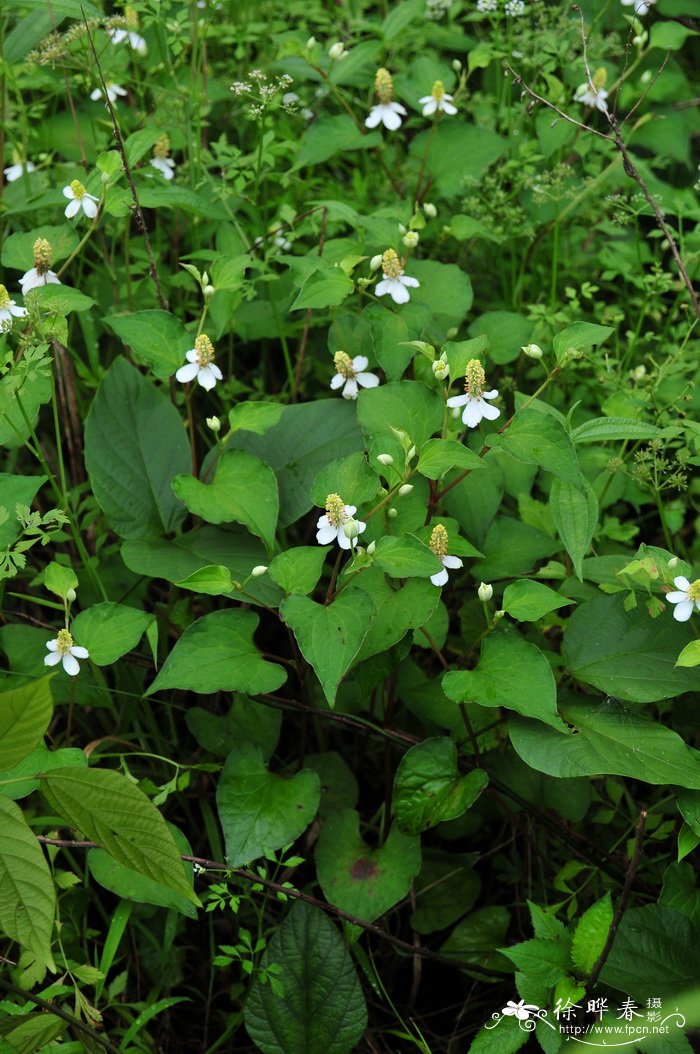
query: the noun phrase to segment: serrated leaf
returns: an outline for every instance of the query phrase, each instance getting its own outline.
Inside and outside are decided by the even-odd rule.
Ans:
[[[50,687],[51,676],[47,676],[38,681],[0,694],[0,769],[11,769],[19,763],[36,748],[42,740],[50,722],[53,708]]]
[[[279,498],[276,478],[272,469],[258,458],[244,450],[232,450],[223,453],[217,465],[214,477],[210,483],[204,483],[190,475],[178,475],[173,481],[173,492],[193,513],[214,524],[233,522],[241,523],[264,542],[272,550],[279,512]]]
[[[554,985],[569,971],[569,940],[559,941],[535,938],[508,948],[503,947],[498,950],[513,962],[517,969],[546,985]]]
[[[402,834],[395,825],[383,846],[372,850],[361,838],[358,813],[347,809],[332,814],[324,823],[315,852],[318,880],[327,900],[356,917],[370,921],[380,916],[405,896],[421,866],[420,838]]]
[[[557,531],[572,561],[575,573],[581,582],[583,578],[583,560],[588,552],[598,521],[598,502],[594,490],[588,481],[583,479],[581,486],[575,486],[570,482],[555,478],[552,483],[549,505]]]
[[[115,771],[94,768],[83,770],[72,768],[56,769],[42,777],[42,791],[49,804],[66,823],[96,843],[118,862],[180,893],[197,906],[201,903],[183,874],[181,857],[172,835],[162,815],[143,792],[126,777]]]
[[[292,629],[303,656],[313,667],[320,682],[329,705],[334,705],[338,687],[357,655],[370,627],[375,611],[371,598],[366,593],[349,591],[341,594],[329,605],[318,604],[306,597],[292,596],[284,600],[280,606],[280,613],[283,619]]]
[[[227,861],[232,868],[251,862],[296,840],[308,826],[317,811],[320,798],[320,779],[312,770],[303,770],[288,778],[267,771],[261,747],[245,741],[235,747],[228,756],[218,783],[216,795],[218,813],[225,840]]]
[[[253,642],[253,635],[258,625],[258,616],[249,611],[230,609],[211,613],[199,619],[186,629],[170,653],[146,695],[169,688],[188,689],[205,695],[221,691],[239,691],[254,695],[273,692],[285,682],[286,674],[282,667],[265,660]]]
[[[54,967],[51,952],[51,940],[56,904],[55,887],[44,854],[18,806],[0,794],[0,929],[7,937],[25,947],[44,965],[53,971]]]
[[[636,999],[645,1000],[653,989],[654,994],[675,999],[678,994],[696,987],[700,969],[700,946],[696,929],[687,917],[669,908],[654,903],[641,907],[628,909],[622,917],[611,952],[601,973],[601,982]]]
[[[590,975],[604,948],[613,918],[613,909],[610,894],[606,893],[602,898],[588,908],[578,922],[573,936],[571,948],[571,956],[573,964],[585,975]]]
[[[263,955],[259,972],[247,998],[245,1008],[245,1023],[248,1034],[263,1054],[350,1054],[362,1037],[367,1021],[365,1001],[348,949],[332,923],[320,909],[297,901],[274,935]],[[283,983],[283,993],[279,994],[271,985],[262,983],[261,976],[274,965]]]
[[[426,740],[409,749],[401,760],[395,776],[392,805],[397,826],[406,834],[417,835],[441,822],[459,817],[471,807],[488,784],[488,775],[480,768],[464,775],[458,769],[455,743],[448,736]]]

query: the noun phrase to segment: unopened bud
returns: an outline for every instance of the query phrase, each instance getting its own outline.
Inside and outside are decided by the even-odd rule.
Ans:
[[[401,485],[398,491],[398,494],[403,497],[409,495],[414,488],[414,486],[408,483]]]
[[[633,376],[635,380],[640,381],[646,376],[646,367],[643,365],[638,365],[633,371]]]
[[[404,236],[402,240],[404,245],[408,248],[415,248],[419,241],[419,235],[417,231],[408,231]]]
[[[478,588],[478,597],[483,602],[487,602],[491,600],[493,596],[493,588],[491,584],[482,582]]]
[[[505,615],[506,614],[505,610],[502,609],[498,610],[494,613],[494,620],[498,620],[502,619]]]
[[[452,62],[452,67],[455,72],[459,73],[462,69],[462,62],[458,59],[454,59]]]
[[[210,430],[211,430],[215,433],[219,432],[221,428],[221,422],[219,418],[215,416],[206,418],[206,423]]]
[[[445,380],[449,375],[449,364],[441,358],[434,361],[431,365],[431,368],[434,375],[438,380]]]
[[[447,330],[447,335],[448,340],[453,340],[458,334],[458,327],[452,327]]]
[[[371,258],[370,263],[370,271],[376,271],[381,266],[382,262],[382,254],[377,254]]]
[[[348,540],[352,541],[358,537],[359,533],[359,528],[357,520],[350,518],[343,526],[343,533]]]
[[[74,602],[77,596],[75,588],[69,588],[66,593],[66,600],[70,603]]]
[[[406,456],[408,463],[415,457],[417,452],[414,444],[409,449]]]
[[[307,39],[306,46],[306,50],[312,50],[316,45],[316,40],[314,36],[312,36]]]
[[[423,209],[426,216],[431,219],[436,218],[437,214],[437,209],[434,204],[426,201],[423,205]]]
[[[668,565],[669,570],[674,570],[678,565],[679,561],[678,557],[675,556],[668,560]]]
[[[532,343],[521,347],[521,349],[525,355],[533,359],[538,360],[543,357],[543,350],[537,345]]]
[[[397,517],[398,513],[396,509],[392,507],[390,509],[389,507],[387,514],[390,519],[393,519]]]
[[[381,454],[377,456],[377,459],[382,465],[387,466],[392,465],[394,461],[392,455],[388,454]]]
[[[369,556],[373,555],[376,549],[376,541],[371,541],[367,547],[366,551]]]
[[[210,284],[206,284],[203,288],[203,295],[206,301],[212,298],[216,291],[214,286]]]
[[[268,569],[267,565],[256,565],[251,572],[251,577],[259,577],[265,574]]]
[[[342,42],[335,42],[328,50],[329,57],[334,60],[339,60],[345,57],[347,53]]]

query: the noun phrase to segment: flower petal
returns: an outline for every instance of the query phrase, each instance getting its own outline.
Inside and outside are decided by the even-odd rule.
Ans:
[[[500,409],[482,400],[480,401],[481,415],[482,417],[488,420],[496,420],[500,415]]]
[[[369,361],[367,357],[363,356],[355,356],[352,360],[352,367],[357,373],[366,369]]]
[[[440,571],[430,577],[430,580],[433,585],[440,587],[447,583],[448,579],[448,572],[444,566]]]
[[[197,350],[193,348],[187,351],[185,356],[188,362],[198,364],[199,360],[199,356]]]
[[[209,368],[217,381],[223,380],[223,376],[220,369],[216,363],[213,362],[209,364]]]
[[[356,380],[359,385],[366,388],[372,388],[378,386],[380,382],[378,376],[370,372],[364,372],[357,374]]]
[[[446,405],[451,408],[458,407],[462,406],[466,404],[471,397],[465,393],[465,394],[448,398]]]
[[[407,115],[407,111],[403,105],[397,102],[392,102],[387,106],[394,112],[405,116]]]
[[[89,659],[89,652],[86,648],[82,646],[74,645],[69,649],[70,653],[78,659]]]
[[[74,194],[70,186],[67,186],[63,188],[62,192],[65,197],[71,200],[75,199],[74,198]]]
[[[91,92],[90,97],[91,100],[96,101],[100,99],[102,95],[102,92],[100,88],[96,88]]]
[[[336,373],[332,378],[330,384],[330,388],[335,391],[339,389],[344,383],[346,379],[342,374]]]
[[[398,280],[402,285],[407,286],[413,288],[420,288],[420,282],[416,279],[410,276],[406,275],[401,275]]]
[[[679,576],[674,578],[674,584],[677,588],[682,590],[686,592],[690,589],[690,583],[688,579],[684,576]]]
[[[330,544],[336,540],[337,534],[337,529],[332,527],[331,524],[320,528],[317,532],[316,538],[318,543],[322,545]]]
[[[93,219],[96,217],[98,210],[98,206],[95,200],[86,194],[82,200],[82,207],[84,212],[89,218]]]
[[[80,208],[80,202],[76,199],[72,199],[69,203],[64,212],[65,218],[70,218],[74,217]]]
[[[209,391],[213,389],[217,382],[216,378],[212,370],[212,366],[211,364],[199,369],[197,380],[200,386]]]
[[[355,400],[358,395],[358,386],[356,378],[347,378],[342,394],[343,398]]]
[[[437,109],[437,103],[432,97],[424,106],[422,112],[423,116],[430,116],[434,115]]]
[[[676,604],[689,601],[687,591],[672,591],[666,594],[665,599],[671,603]]]
[[[410,299],[410,294],[400,280],[396,279],[397,280],[390,280],[391,284],[390,294],[393,301],[398,304],[407,303]]]
[[[65,672],[71,676],[76,676],[80,671],[79,661],[70,653],[63,656],[62,662]]]
[[[352,505],[344,505],[344,515],[348,518],[353,517],[357,510],[357,507]]]
[[[392,109],[385,107],[381,117],[382,122],[387,129],[393,131],[397,130],[401,126],[402,120],[400,115]]]
[[[447,568],[452,569],[457,569],[463,567],[463,562],[461,558],[455,556],[447,555],[442,558],[443,565]]]
[[[337,539],[339,547],[343,550],[350,550],[352,546],[351,540],[346,537],[342,529],[340,529],[337,534]]]
[[[46,645],[47,649],[52,652],[58,652],[58,641],[59,640],[55,639],[50,641]]]
[[[381,107],[375,105],[371,110],[365,121],[365,126],[372,129],[377,127],[382,119]]]
[[[44,660],[44,664],[48,666],[54,666],[58,664],[61,660],[61,655],[56,651],[49,654],[45,656]]]
[[[674,609],[673,614],[675,620],[683,622],[688,621],[692,614],[694,603],[690,600],[685,600],[682,602],[677,604]]]
[[[446,114],[450,115],[454,115],[458,112],[456,107],[450,102],[443,99],[442,104],[442,109]]]
[[[375,290],[375,295],[378,297],[391,293],[392,284],[396,280],[385,278],[376,285]]]
[[[487,405],[481,400],[468,397],[462,416],[462,421],[467,427],[472,428],[476,427],[483,417],[482,408]]]
[[[199,369],[198,365],[194,363],[188,363],[179,368],[175,375],[177,380],[182,383],[188,383],[194,379],[197,376]]]

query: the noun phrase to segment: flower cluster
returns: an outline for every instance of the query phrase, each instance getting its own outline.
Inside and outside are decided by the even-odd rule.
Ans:
[[[484,391],[485,375],[483,367],[478,359],[472,359],[467,363],[465,374],[465,395],[451,397],[447,401],[447,406],[451,408],[463,406],[462,421],[467,427],[473,428],[477,426],[482,419],[495,420],[501,414],[499,409],[488,404],[485,400],[495,399],[498,395],[498,390]]]
[[[107,31],[113,45],[118,45],[126,41],[132,49],[142,56],[146,56],[148,49],[145,39],[135,31],[139,28],[138,15],[134,8],[127,5],[124,10],[123,25],[116,28],[109,28]]]
[[[29,173],[34,171],[36,166],[30,161],[18,161],[3,169],[6,182],[10,183],[20,179],[24,172]]]
[[[172,180],[174,176],[175,162],[169,157],[170,149],[170,138],[164,133],[156,142],[153,149],[153,157],[150,161],[151,166],[160,171],[166,180]]]
[[[293,78],[285,74],[273,81],[269,81],[263,71],[259,69],[254,69],[249,72],[247,81],[236,81],[231,87],[231,91],[237,96],[247,96],[252,99],[253,103],[247,112],[249,118],[256,120],[262,117],[265,111],[277,94],[281,92],[284,97],[293,82]]]
[[[445,92],[444,86],[442,81],[438,80],[434,84],[430,95],[425,96],[419,99],[419,103],[423,106],[423,116],[431,116],[438,112],[443,112],[448,115],[453,115],[457,113],[457,109],[453,104],[453,96]]]
[[[88,218],[93,219],[97,216],[99,200],[98,198],[88,193],[82,183],[78,180],[73,180],[70,185],[63,188],[63,195],[70,200],[64,213],[67,218],[73,218],[81,209]]]
[[[673,616],[677,621],[684,622],[690,619],[694,607],[700,612],[700,578],[691,583],[685,576],[679,576],[673,579],[677,590],[670,592],[665,596],[669,602],[676,605],[673,611]]]
[[[112,105],[116,104],[118,97],[126,97],[127,91],[121,86],[113,82],[106,82],[105,86],[106,90],[101,87],[94,89],[90,95],[91,100],[97,101],[105,97],[105,93],[107,99]]]
[[[52,247],[46,239],[38,238],[33,244],[34,266],[21,277],[20,282],[21,291],[23,296],[31,289],[40,286],[50,284],[61,284],[57,275],[51,270],[52,258]]]
[[[389,294],[395,303],[400,304],[407,303],[411,297],[407,287],[417,288],[421,285],[418,280],[404,274],[404,269],[395,249],[386,249],[381,258],[381,266],[384,278],[377,284],[375,292],[378,297]]]
[[[624,6],[633,6],[635,15],[643,16],[648,12],[651,6],[655,4],[658,0],[621,0],[621,4]]]
[[[397,130],[401,125],[403,116],[408,114],[403,104],[393,101],[393,78],[387,69],[382,67],[376,71],[374,86],[375,93],[379,100],[378,104],[371,108],[370,113],[365,121],[366,127],[373,129],[381,123],[389,130]]]
[[[357,399],[359,387],[370,388],[376,387],[379,383],[379,379],[374,373],[365,372],[368,365],[368,359],[364,356],[357,356],[351,359],[345,351],[337,351],[334,356],[334,364],[336,372],[330,383],[331,389],[335,391],[342,387],[342,396],[346,399]]]
[[[355,505],[346,505],[338,493],[331,493],[326,497],[325,508],[326,512],[317,520],[317,542],[323,546],[337,541],[340,548],[344,550],[350,550],[358,537],[366,528],[366,523],[353,519],[357,509]]]
[[[433,585],[440,587],[446,584],[448,580],[448,569],[457,569],[463,567],[463,561],[459,558],[448,554],[449,535],[443,524],[437,524],[432,531],[429,546],[430,550],[439,558],[443,565],[443,569],[429,577]]]
[[[24,318],[27,314],[27,308],[16,306],[15,301],[11,299],[5,286],[0,283],[0,332],[4,333],[9,332],[12,328],[13,322],[13,318]]]
[[[608,108],[607,103],[608,93],[604,87],[607,80],[607,72],[604,67],[600,67],[594,74],[590,83],[581,84],[576,90],[574,100],[588,106],[596,108],[602,112],[607,112]]]
[[[182,383],[188,383],[196,378],[199,385],[208,391],[214,388],[217,382],[223,379],[223,375],[214,361],[215,354],[212,342],[206,334],[200,334],[195,341],[194,348],[186,352],[187,363],[178,369],[175,375],[176,379]]]
[[[78,659],[84,660],[90,657],[87,649],[74,644],[74,640],[68,629],[61,629],[54,640],[47,642],[46,646],[50,653],[44,657],[45,666],[53,666],[62,663],[64,671],[71,676],[76,676],[80,670]]]

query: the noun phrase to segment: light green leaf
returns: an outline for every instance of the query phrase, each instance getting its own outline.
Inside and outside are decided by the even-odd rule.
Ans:
[[[679,735],[663,725],[637,715],[614,701],[559,702],[562,715],[578,734],[562,733],[536,722],[514,717],[509,720],[509,733],[514,749],[527,765],[539,771],[561,778],[610,774],[625,776],[656,785],[673,784],[691,789],[700,789],[700,754],[687,746]]]
[[[549,986],[557,984],[569,971],[569,939],[561,941],[535,938],[520,943],[512,947],[500,948],[500,952],[513,962],[517,969],[529,977]]]
[[[172,495],[171,481],[176,474],[188,471],[191,464],[189,445],[180,415],[168,398],[159,392],[123,358],[117,358],[107,372],[92,404],[85,426],[85,461],[95,497],[112,528],[124,538],[140,538],[153,533],[170,533],[180,525],[186,514],[185,506]]]
[[[506,451],[518,460],[530,464],[534,464],[560,478],[577,486],[582,486],[582,478],[574,448],[569,436],[561,424],[552,416],[533,409],[517,411],[507,430],[503,433],[493,433],[488,436],[487,443],[491,448],[496,447]]]
[[[133,352],[138,361],[150,367],[154,375],[160,379],[167,379],[173,376],[179,367],[185,364],[185,352],[193,348],[194,340],[177,317],[167,311],[155,310],[146,310],[131,314],[108,316],[102,319]]]
[[[514,361],[522,355],[521,348],[530,342],[533,331],[533,322],[518,313],[504,310],[488,311],[479,316],[469,326],[470,336],[486,335],[488,339],[488,359],[498,364],[504,364]]]
[[[477,1033],[469,1049],[469,1054],[516,1054],[529,1040],[530,1034],[520,1027],[520,1023],[513,1017],[503,1017],[499,1024],[498,1028],[490,1027],[484,1027]]]
[[[354,283],[343,271],[340,267],[332,268],[328,266],[321,271],[317,271],[309,276],[289,309],[291,311],[304,309],[323,308],[340,305],[354,290]]]
[[[69,590],[75,590],[78,586],[78,578],[70,567],[65,566],[52,560],[46,567],[44,573],[44,584],[46,589],[63,600],[65,600]]]
[[[154,124],[149,124],[146,128],[142,128],[129,135],[125,142],[125,151],[129,165],[133,168],[152,148],[163,133],[163,129]]]
[[[234,583],[229,569],[221,565],[208,565],[196,571],[176,584],[180,587],[197,593],[211,596],[230,595],[234,593]]]
[[[344,153],[360,149],[368,149],[381,145],[381,136],[377,131],[363,134],[349,115],[341,114],[329,117],[321,117],[310,125],[302,138],[296,161],[291,170],[293,172],[305,166],[315,165],[328,159],[338,153]]]
[[[275,557],[269,566],[269,574],[273,581],[287,594],[307,595],[313,591],[316,586],[321,575],[326,552],[325,548],[317,546],[312,547],[303,546],[291,548]]]
[[[576,322],[554,336],[553,347],[558,363],[562,363],[571,351],[578,351],[584,348],[597,346],[602,343],[614,332],[613,328],[585,322]]]
[[[588,908],[577,923],[572,942],[571,949],[572,963],[585,975],[590,975],[604,948],[613,919],[613,909],[610,894],[606,893],[603,897]]]
[[[18,806],[0,794],[0,929],[8,939],[14,940],[27,949],[43,964],[50,969],[54,969],[51,951],[51,940],[55,911],[56,898],[54,884],[44,854]]]
[[[220,691],[246,692],[253,695],[273,692],[285,682],[286,674],[282,667],[264,660],[252,640],[259,621],[258,616],[249,611],[229,609],[214,612],[204,616],[187,628],[175,645],[153,683],[147,691],[147,695],[169,688],[189,689],[200,694],[210,694]]]
[[[237,290],[242,286],[244,273],[251,263],[251,256],[245,252],[237,255],[219,257],[213,261],[211,269],[211,280],[216,290]]]
[[[20,525],[17,519],[15,510],[18,503],[30,507],[36,494],[48,477],[32,475],[23,476],[6,473],[0,473],[0,511],[4,508],[8,514],[7,519],[0,523],[0,549],[7,547],[20,535]]]
[[[423,0],[404,0],[393,5],[381,24],[380,31],[387,45],[394,41],[412,21],[424,15],[424,7]]]
[[[459,384],[465,376],[467,363],[472,359],[476,358],[484,361],[485,352],[488,347],[488,338],[485,333],[469,340],[456,342],[449,341],[443,345],[441,351],[446,354],[450,370],[450,377],[452,384]]]
[[[426,442],[422,449],[417,467],[418,472],[430,479],[434,480],[441,479],[451,468],[467,469],[472,470],[486,468],[483,459],[470,449],[454,440],[440,439],[431,439]]]
[[[41,311],[52,312],[64,316],[74,311],[81,312],[88,310],[96,303],[94,299],[85,295],[75,288],[62,284],[50,284],[37,287],[30,292],[37,296]]]
[[[269,550],[273,548],[276,528],[279,512],[279,500],[277,482],[273,470],[258,458],[244,450],[232,450],[221,454],[213,480],[209,483],[204,483],[190,475],[178,475],[172,483],[174,494],[183,501],[191,512],[214,524],[237,522],[243,524],[255,535],[262,538]]]
[[[574,443],[598,442],[632,440],[650,440],[662,434],[662,430],[651,424],[622,417],[603,417],[589,420],[572,430],[570,434]]]
[[[10,769],[19,763],[42,741],[52,716],[52,704],[50,688],[50,675],[40,680],[0,694],[0,769]]]
[[[16,232],[9,235],[4,241],[2,248],[1,263],[6,267],[24,272],[32,267],[34,258],[33,246],[36,239],[45,239],[50,243],[52,250],[52,257],[54,264],[70,256],[79,243],[79,235],[73,227],[67,223],[54,226],[40,226],[29,231]]]
[[[473,299],[473,289],[469,275],[457,265],[426,259],[411,261],[407,272],[421,282],[420,287],[411,291],[411,298],[415,303],[424,304],[429,307],[434,316],[439,316],[450,325],[456,325],[466,317],[472,305]]]
[[[66,823],[100,846],[118,862],[180,893],[197,906],[201,904],[184,874],[180,854],[172,835],[162,815],[140,788],[116,771],[95,768],[83,770],[72,768],[54,770],[42,778],[42,791],[49,804]]]
[[[392,578],[407,578],[412,577],[425,578],[440,572],[443,566],[439,558],[423,543],[410,534],[402,537],[385,536],[377,542],[373,561]]]
[[[374,615],[374,605],[368,594],[345,591],[328,606],[316,603],[306,597],[290,596],[280,604],[280,613],[285,622],[291,627],[303,656],[313,667],[320,682],[329,705],[334,706],[338,686],[352,665],[367,634]]]
[[[572,561],[575,573],[581,582],[583,578],[583,560],[587,553],[598,523],[598,502],[593,488],[585,478],[579,486],[575,486],[570,482],[555,478],[552,483],[549,504],[557,531]]]
[[[228,219],[228,215],[223,205],[214,199],[209,190],[209,196],[205,196],[205,192],[197,192],[181,185],[155,185],[150,179],[146,185],[143,181],[139,187],[139,199],[142,206],[149,209],[154,208],[180,209],[190,215],[208,218],[219,221],[224,221]]]
[[[320,783],[317,773],[305,769],[288,779],[267,771],[260,747],[248,742],[242,742],[235,747],[228,756],[218,784],[216,796],[218,813],[224,835],[227,861],[232,868],[251,862],[262,856],[271,853],[296,840],[311,822],[317,810],[320,798]]]
[[[357,402],[357,419],[364,432],[370,440],[379,435],[388,435],[394,439],[392,428],[406,432],[419,450],[428,439],[441,428],[444,410],[444,402],[437,392],[418,382],[403,381],[390,383],[373,389],[366,389],[360,392]]]
[[[320,508],[324,508],[328,494],[337,493],[342,497],[345,504],[359,506],[375,497],[380,487],[380,480],[368,463],[365,454],[360,450],[343,458],[337,459],[331,462],[321,470],[314,480],[311,491],[312,500]]]
[[[246,1031],[262,1054],[348,1054],[357,1048],[367,1024],[365,1001],[348,949],[333,924],[319,908],[297,901],[272,938],[262,957],[259,969],[244,1006]],[[276,967],[283,986],[282,995],[260,979],[272,967]]]
[[[417,835],[441,822],[459,817],[471,807],[488,784],[488,775],[481,768],[462,776],[457,765],[457,754],[454,742],[448,736],[426,740],[409,749],[401,760],[395,776],[392,805],[397,827],[408,835]]]
[[[692,635],[689,627],[669,617],[651,618],[642,604],[630,611],[625,610],[625,597],[619,594],[598,598],[580,605],[568,621],[564,642],[564,657],[569,668],[576,679],[619,699],[640,703],[675,697],[687,691],[697,691],[697,678],[693,672],[676,666],[677,657]]]
[[[146,612],[117,603],[105,602],[94,605],[80,613],[73,621],[71,631],[80,645],[88,649],[92,661],[99,666],[109,665],[136,647],[147,628],[155,620],[155,616]]]
[[[456,702],[471,701],[490,707],[502,706],[528,717],[534,717],[557,729],[563,729],[563,724],[557,713],[556,685],[550,664],[538,648],[517,635],[496,634],[488,637],[483,642],[480,661],[474,670],[447,672],[441,680],[445,694]]]
[[[54,768],[73,766],[87,768],[88,760],[83,750],[75,748],[63,748],[55,750],[49,750],[43,741],[13,767],[0,772],[0,793],[13,800],[18,800],[27,796],[38,788],[40,782],[38,776]]]
[[[229,411],[229,424],[232,432],[240,430],[251,432],[262,435],[279,422],[284,410],[284,406],[278,403],[260,402],[250,402],[246,401],[235,406]]]
[[[407,894],[413,879],[419,872],[421,864],[420,839],[400,832],[394,825],[383,847],[372,849],[361,839],[359,815],[351,809],[335,812],[324,822],[315,852],[318,881],[327,900],[355,917],[368,921],[374,920],[392,907]]]
[[[684,647],[679,655],[675,665],[678,667],[694,667],[700,664],[700,640],[693,640]]]
[[[520,579],[507,586],[503,594],[502,607],[508,614],[519,621],[534,622],[549,612],[570,604],[574,602],[541,583],[524,579]]]
[[[507,147],[506,141],[489,128],[484,128],[472,123],[458,120],[453,122],[441,121],[433,131],[429,130],[415,135],[411,143],[410,152],[419,164],[424,155],[428,158],[426,168],[435,181],[437,194],[448,199],[463,195],[464,177],[473,177],[477,179],[503,154]],[[426,154],[428,137],[432,137],[430,151]]]

